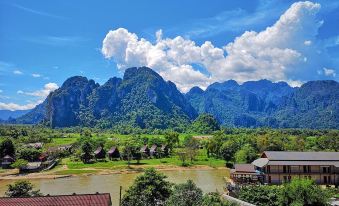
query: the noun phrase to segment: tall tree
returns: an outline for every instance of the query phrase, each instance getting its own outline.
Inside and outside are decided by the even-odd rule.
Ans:
[[[167,177],[163,174],[156,172],[155,168],[151,168],[146,170],[145,169],[145,173],[137,177],[134,182],[132,186],[130,186],[123,197],[122,202],[122,206],[160,206],[165,205],[165,201],[170,197],[172,184],[164,179]]]
[[[167,206],[201,206],[201,205],[203,198],[203,194],[201,189],[197,187],[193,181],[189,179],[186,183],[180,184],[174,186],[173,192],[169,198],[166,203]]]
[[[37,196],[41,196],[40,190],[33,190],[34,187],[33,187],[32,183],[29,182],[25,180],[20,180],[13,183],[14,184],[9,184],[6,192],[6,196],[11,197],[26,197]]]
[[[92,156],[93,149],[92,144],[87,140],[85,140],[82,145],[81,147],[82,153],[81,158],[84,163],[87,163],[92,159],[93,155]]]
[[[1,157],[3,157],[7,155],[9,155],[13,157],[15,153],[15,148],[13,143],[11,139],[7,138],[5,139],[1,142],[0,148],[1,150]]]

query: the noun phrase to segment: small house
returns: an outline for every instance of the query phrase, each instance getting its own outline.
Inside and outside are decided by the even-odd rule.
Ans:
[[[96,159],[104,159],[106,154],[106,153],[103,148],[104,147],[99,147],[94,151],[94,155]]]
[[[42,162],[27,162],[29,163],[25,166],[19,169],[23,172],[38,172],[42,169],[41,165],[42,167]]]
[[[145,145],[140,149],[140,153],[144,156],[149,156],[150,154],[150,150],[147,145]]]
[[[108,152],[108,156],[110,160],[115,159],[119,159],[120,157],[120,153],[117,147],[115,146],[113,146]]]
[[[3,156],[2,163],[2,168],[5,169],[9,169],[11,164],[15,162],[15,159],[12,157],[8,155],[7,154],[4,158]]]
[[[157,148],[158,148],[156,144],[152,145],[152,147],[150,149],[150,156],[153,157],[154,157],[158,155]]]

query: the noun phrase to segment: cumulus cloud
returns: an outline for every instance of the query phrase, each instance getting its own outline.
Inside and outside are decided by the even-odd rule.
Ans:
[[[324,67],[323,70],[325,76],[330,76],[335,77],[336,75],[336,74],[335,70],[327,68]]]
[[[127,29],[121,28],[109,31],[103,41],[102,52],[105,58],[112,59],[116,62],[119,69],[123,70],[129,67],[136,66],[147,66],[155,70],[166,79],[175,82],[180,90],[184,92],[188,91],[192,86],[199,86],[204,88],[214,81],[223,81],[228,79],[232,79],[242,82],[249,80],[268,79],[274,81],[287,81],[294,85],[303,81],[300,74],[308,73],[312,76],[317,70],[309,71],[311,66],[318,64],[315,57],[319,57],[323,49],[316,43],[316,36],[319,28],[323,22],[318,20],[316,15],[320,9],[320,4],[307,1],[294,3],[285,13],[281,15],[278,21],[271,26],[260,32],[251,31],[247,31],[230,43],[221,48],[214,46],[209,40],[198,46],[194,41],[179,36],[174,38],[163,38],[161,29],[156,34],[156,42],[151,42],[143,38],[139,38],[137,34],[129,32]],[[201,72],[197,65],[205,70]]]
[[[32,109],[37,105],[43,102],[40,100],[34,103],[29,103],[24,105],[20,105],[15,103],[6,103],[0,102],[0,109],[5,110],[15,111],[16,110],[25,110]]]
[[[43,89],[31,92],[25,92],[21,90],[17,91],[17,94],[22,94],[30,96],[41,97],[39,98],[44,98],[48,96],[50,92],[54,91],[54,90],[58,89],[58,85],[55,83],[49,83],[45,84]]]
[[[0,89],[0,93],[2,93],[4,91]]]
[[[14,103],[8,103],[0,102],[0,109],[15,111],[16,110],[25,110],[34,108],[34,107],[43,102],[45,98],[49,95],[49,93],[57,89],[58,89],[58,85],[55,83],[49,83],[45,84],[43,89],[32,92],[27,92],[20,90],[17,91],[17,94],[27,95],[30,96],[37,97],[38,100],[34,101],[35,102],[30,102],[27,104],[21,105]]]
[[[14,69],[13,74],[20,75],[22,75],[24,73],[19,70],[15,70]]]

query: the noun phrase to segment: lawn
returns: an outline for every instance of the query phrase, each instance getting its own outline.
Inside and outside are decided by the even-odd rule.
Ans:
[[[57,171],[53,174],[62,175],[66,175],[81,174],[94,174],[98,172],[97,170],[79,170],[73,169],[70,169],[66,170]]]
[[[68,169],[82,169],[86,168],[107,169],[122,169],[128,167],[128,162],[123,160],[115,161],[110,161],[107,159],[104,161],[98,161],[94,163],[90,164],[85,164],[81,161],[77,162],[72,161],[68,158],[64,158],[61,164],[67,165]],[[191,166],[204,165],[212,167],[225,167],[225,161],[223,160],[212,158],[208,158],[206,154],[205,150],[200,150],[198,155],[192,163],[188,160],[186,160],[187,166]],[[181,160],[175,155],[166,158],[156,159],[157,158],[151,159],[144,159],[140,160],[139,165],[152,166],[170,165],[177,166],[182,166]],[[131,165],[137,165],[137,160],[131,161]]]

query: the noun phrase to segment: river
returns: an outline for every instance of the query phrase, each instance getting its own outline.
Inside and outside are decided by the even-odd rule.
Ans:
[[[124,191],[132,184],[136,176],[140,175],[140,173],[132,173],[128,174],[120,174],[100,175],[80,176],[56,179],[32,179],[31,181],[35,186],[36,188],[40,189],[43,194],[57,195],[64,194],[71,194],[75,193],[79,194],[84,193],[94,193],[96,192],[105,193],[109,192],[111,195],[113,206],[118,205],[119,199],[119,189],[121,185]],[[223,190],[224,182],[223,178],[229,175],[229,169],[211,169],[209,170],[185,170],[179,171],[175,170],[171,171],[162,171],[168,178],[168,180],[174,183],[181,183],[185,182],[189,179],[193,180],[204,192],[210,192],[221,191]],[[0,180],[0,195],[3,196],[7,188],[7,185],[14,182],[14,180]]]

